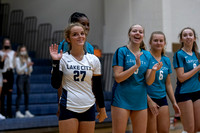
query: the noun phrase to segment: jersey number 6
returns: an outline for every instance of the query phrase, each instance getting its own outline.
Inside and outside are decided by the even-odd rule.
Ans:
[[[81,81],[84,81],[84,79],[86,75],[86,71],[74,71],[74,81],[80,81],[80,77],[79,77],[81,73],[83,75],[81,79]]]
[[[163,78],[163,71],[161,69],[159,76],[159,80],[162,80]]]

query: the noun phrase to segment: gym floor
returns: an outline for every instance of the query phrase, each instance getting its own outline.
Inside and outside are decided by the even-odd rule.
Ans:
[[[50,127],[46,128],[41,128],[29,129],[23,130],[7,131],[1,131],[0,133],[59,133],[58,128],[59,127]],[[103,124],[96,124],[96,126],[95,133],[111,133],[112,131],[111,123],[105,123]],[[170,129],[170,133],[181,133],[182,129],[182,125],[181,125],[180,121],[178,121],[173,124],[171,124]],[[127,127],[126,133],[133,133],[131,132],[132,130],[131,124],[128,124]]]

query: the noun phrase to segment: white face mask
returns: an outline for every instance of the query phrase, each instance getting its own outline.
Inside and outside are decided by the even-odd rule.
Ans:
[[[20,51],[20,55],[24,56],[27,55],[27,52],[25,51],[21,52]]]

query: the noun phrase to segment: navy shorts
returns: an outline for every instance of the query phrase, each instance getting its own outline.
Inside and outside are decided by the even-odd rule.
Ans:
[[[192,102],[194,102],[199,99],[200,99],[200,91],[196,91],[198,92],[187,93],[181,94],[175,94],[175,96],[177,103],[180,102],[189,101],[187,100],[192,100]]]
[[[168,103],[166,97],[159,99],[151,98],[157,105],[161,107],[162,106],[168,106]]]
[[[66,108],[65,106],[60,105],[60,112],[59,121],[61,120],[65,120],[69,119],[74,118],[78,119],[78,121],[95,121],[95,105],[94,105],[85,112],[81,113],[74,112],[67,109]]]

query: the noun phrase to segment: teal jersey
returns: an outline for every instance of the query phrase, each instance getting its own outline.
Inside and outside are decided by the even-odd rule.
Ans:
[[[191,56],[185,52],[186,51],[180,50],[178,51],[174,54],[173,61],[174,69],[182,67],[183,69],[184,67],[184,73],[186,73],[190,71],[199,65],[198,59],[197,58],[194,51]],[[199,72],[197,72],[197,73],[193,75],[190,79],[187,80],[182,83],[178,81],[178,78],[177,81],[176,94],[190,93],[200,91],[200,83],[198,79]]]
[[[147,87],[145,79],[145,77],[147,69],[151,69],[150,66],[150,61],[151,57],[150,52],[143,50],[140,51],[144,53],[140,56],[141,64],[141,66],[135,71],[133,75],[132,75],[127,79],[126,80],[116,84],[114,84],[113,90],[113,94],[112,105],[115,106],[129,110],[142,110],[147,108]],[[130,68],[136,64],[136,60],[134,54],[125,46],[123,47],[118,48],[114,55],[113,60],[113,65],[111,66],[120,66],[124,68],[124,72],[125,71]]]
[[[58,46],[58,52],[60,53],[61,48],[62,49],[64,54],[66,52],[70,49],[69,48],[68,42],[65,41],[65,39],[61,42],[60,43]],[[85,48],[88,53],[93,54],[94,54],[94,49],[92,45],[90,43],[86,42],[85,43]]]
[[[166,81],[168,74],[171,74],[172,72],[170,59],[167,57],[163,55],[162,57],[161,55],[161,60],[160,60],[163,64],[163,65],[160,70],[156,71],[155,80],[152,85],[148,86],[147,92],[148,94],[151,98],[160,99],[166,97]],[[152,56],[152,62],[150,63],[150,67],[152,67],[157,63],[159,62]]]

